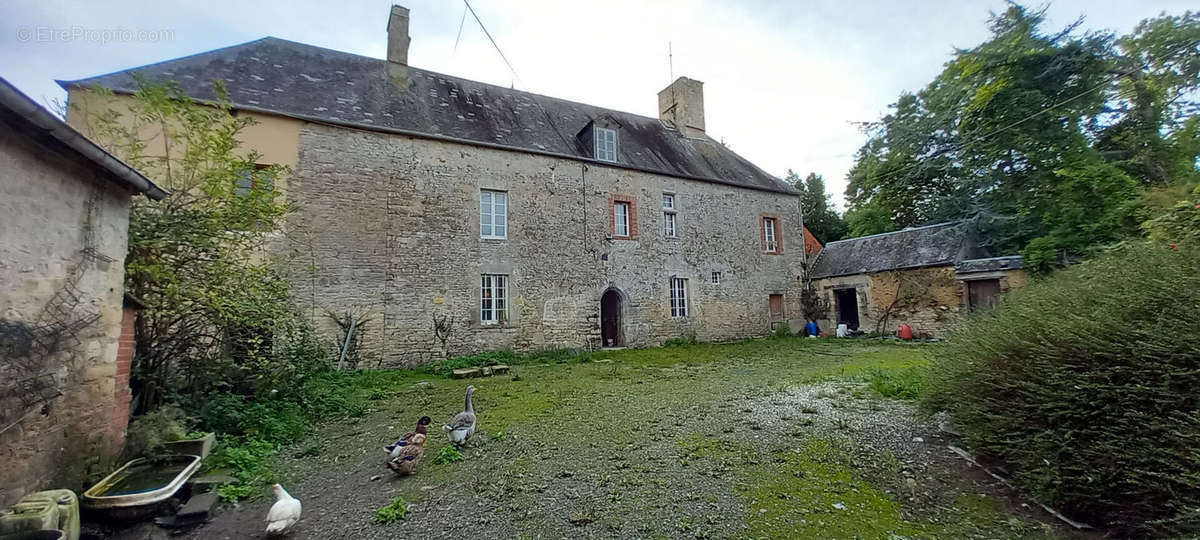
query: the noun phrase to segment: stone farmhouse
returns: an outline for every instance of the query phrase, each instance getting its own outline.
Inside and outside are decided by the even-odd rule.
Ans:
[[[909,324],[917,335],[940,336],[969,311],[992,307],[1001,295],[1011,289],[1026,286],[1029,277],[1022,267],[1022,256],[991,257],[969,225],[962,222],[950,222],[831,242],[818,255],[812,266],[812,284],[831,306],[829,318],[818,322],[830,334],[838,323],[866,331],[895,332],[899,324]]]
[[[213,80],[223,80],[236,112],[258,120],[242,139],[268,163],[290,166],[294,173],[276,185],[297,208],[274,248],[291,274],[300,305],[331,338],[341,333],[327,312],[360,314],[361,355],[367,368],[412,365],[443,356],[509,348],[520,351],[554,348],[645,347],[690,334],[701,340],[727,340],[767,334],[780,322],[800,328],[799,293],[805,250],[816,253],[821,247],[802,227],[797,192],[706,134],[702,83],[682,76],[657,94],[657,119],[462,79],[409,66],[409,10],[393,5],[387,26],[388,58],[381,60],[269,37],[246,43],[93,78],[60,82],[69,92],[69,122],[87,132],[89,115],[114,107],[136,90],[134,72],[158,81],[173,80],[199,101],[215,100]],[[449,324],[450,332],[435,336],[435,321]],[[103,97],[90,88],[109,88],[116,97]]]
[[[133,349],[133,302],[124,297],[124,270],[130,198],[140,193],[158,201],[168,194],[130,167],[113,157],[0,78],[0,293],[0,461],[0,508],[6,508],[27,493],[56,486],[80,484],[87,473],[99,471],[100,461],[121,452],[129,416],[130,389],[128,385]]]

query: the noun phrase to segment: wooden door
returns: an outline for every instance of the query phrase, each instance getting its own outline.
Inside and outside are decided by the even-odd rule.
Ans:
[[[770,321],[774,323],[783,321],[785,316],[783,305],[783,295],[779,294],[769,295],[769,307]]]
[[[1001,289],[999,279],[987,279],[983,280],[973,280],[967,282],[968,290],[968,298],[969,306],[972,311],[980,309],[987,309],[993,307],[996,303],[1001,293]]]

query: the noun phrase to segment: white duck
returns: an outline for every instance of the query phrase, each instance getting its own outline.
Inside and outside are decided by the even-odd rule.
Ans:
[[[285,534],[301,517],[301,502],[293,497],[279,484],[274,484],[273,489],[277,500],[268,512],[266,520],[267,524],[266,532],[268,536],[277,536]]]
[[[472,403],[472,394],[476,389],[473,385],[467,387],[466,391],[465,406],[465,410],[457,414],[448,425],[444,425],[444,429],[448,432],[450,442],[457,446],[464,444],[474,434],[476,423],[476,417]]]

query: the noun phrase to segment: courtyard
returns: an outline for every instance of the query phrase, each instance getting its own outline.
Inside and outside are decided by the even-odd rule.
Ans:
[[[277,454],[273,475],[305,506],[293,538],[498,537],[845,538],[1051,538],[1074,534],[1034,505],[953,454],[947,445],[958,444],[937,418],[923,418],[906,398],[919,391],[921,371],[934,344],[902,344],[892,341],[789,338],[558,355],[557,362],[514,366],[510,374],[461,381],[414,371],[363,372],[358,398],[368,403],[362,416],[322,424],[312,435]],[[221,510],[211,522],[190,533],[191,538],[240,538],[261,536],[261,522],[271,501],[266,488],[260,497]],[[397,439],[423,414],[433,417],[429,442],[417,476],[398,478],[385,468],[383,446]],[[474,384],[479,427],[457,462],[435,459],[448,443],[440,426],[461,409],[466,385]],[[402,519],[379,524],[375,513],[400,497],[407,511]]]

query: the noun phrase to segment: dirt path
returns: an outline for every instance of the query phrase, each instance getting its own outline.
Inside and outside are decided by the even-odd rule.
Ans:
[[[947,442],[934,423],[919,420],[910,404],[875,397],[856,379],[868,369],[904,367],[922,361],[920,349],[886,346],[841,348],[841,355],[814,354],[788,341],[615,353],[608,362],[520,367],[517,377],[474,380],[481,427],[459,463],[435,464],[432,459],[446,439],[434,432],[419,475],[396,479],[383,466],[383,446],[424,413],[442,421],[460,409],[464,382],[431,378],[431,388],[408,383],[394,388],[363,418],[325,426],[310,439],[284,453],[278,465],[286,488],[304,503],[304,516],[292,538],[503,537],[673,537],[677,538],[778,537],[872,538],[909,537],[979,538],[1056,537],[1069,533],[946,451]],[[268,500],[222,511],[210,523],[185,537],[211,539],[260,538]],[[389,524],[374,524],[375,511],[399,496],[410,504],[408,518]]]

